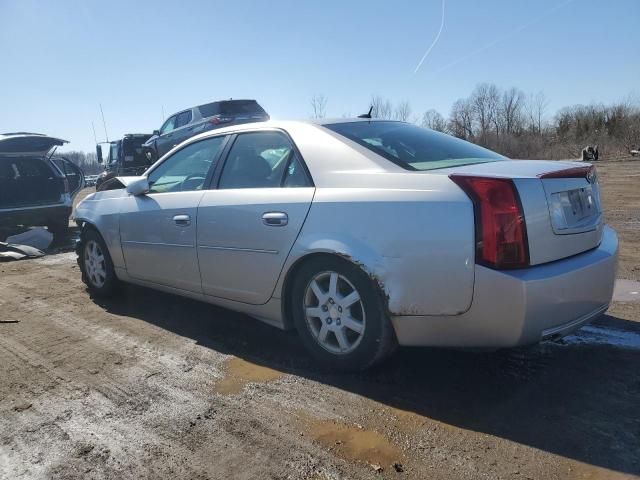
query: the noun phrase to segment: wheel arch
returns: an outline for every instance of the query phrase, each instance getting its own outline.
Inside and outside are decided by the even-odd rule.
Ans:
[[[325,257],[327,258],[338,259],[359,269],[367,275],[371,281],[375,290],[380,296],[387,314],[388,314],[388,300],[389,296],[381,279],[369,265],[371,264],[363,261],[349,253],[340,250],[322,249],[309,252],[295,259],[291,264],[287,270],[283,280],[280,292],[283,326],[286,330],[294,328],[291,305],[290,299],[294,281],[301,267],[311,260]]]

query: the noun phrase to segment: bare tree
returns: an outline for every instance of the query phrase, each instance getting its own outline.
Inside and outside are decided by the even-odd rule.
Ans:
[[[325,95],[321,94],[316,94],[312,96],[310,103],[311,103],[312,111],[313,118],[324,118],[326,114],[326,109],[327,99]]]
[[[496,86],[485,83],[483,83],[476,86],[471,95],[470,102],[472,106],[475,119],[478,125],[479,131],[478,135],[481,143],[486,144],[489,130],[496,125],[496,120],[498,100],[498,91]]]
[[[399,103],[395,110],[394,116],[396,120],[403,121],[408,121],[411,115],[412,110],[409,102],[405,100]]]
[[[442,132],[446,131],[446,122],[443,116],[439,112],[434,109],[430,109],[425,112],[422,117],[421,124],[424,127],[434,130]]]
[[[450,116],[448,129],[456,137],[464,139],[473,139],[474,137],[473,125],[474,121],[474,108],[469,99],[459,99],[453,104]]]
[[[522,111],[525,101],[525,96],[522,91],[514,87],[504,91],[502,95],[500,112],[502,120],[504,131],[508,135],[519,131],[522,127]]]
[[[371,101],[372,111],[371,116],[374,118],[391,119],[393,115],[393,108],[391,102],[382,98],[382,97],[376,95],[372,97]]]
[[[529,120],[531,130],[541,134],[542,128],[549,102],[545,95],[541,90],[536,94],[531,94],[528,102],[527,109]]]

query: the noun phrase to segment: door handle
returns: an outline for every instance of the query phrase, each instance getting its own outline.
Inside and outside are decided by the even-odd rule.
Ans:
[[[181,215],[174,215],[173,220],[177,226],[189,226],[191,223],[191,218],[189,215],[183,214],[179,214]]]
[[[267,212],[262,215],[262,220],[264,225],[271,226],[286,226],[288,223],[288,215],[283,212]]]

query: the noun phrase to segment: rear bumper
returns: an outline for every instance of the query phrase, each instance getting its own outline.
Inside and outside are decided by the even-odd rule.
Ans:
[[[616,232],[605,226],[601,243],[598,248],[570,258],[526,269],[509,271],[497,271],[476,265],[473,301],[469,311],[457,316],[405,316],[391,317],[398,341],[402,345],[421,346],[493,348],[510,347],[535,343],[547,338],[560,337],[567,334],[598,317],[609,307],[613,293],[617,263],[618,241]]]

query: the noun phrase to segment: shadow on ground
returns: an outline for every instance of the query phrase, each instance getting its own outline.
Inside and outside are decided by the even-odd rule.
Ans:
[[[294,332],[283,332],[240,314],[198,302],[138,287],[126,286],[120,296],[99,304],[111,313],[137,318],[196,341],[203,346],[287,373],[294,374],[364,396],[392,407],[413,412],[455,426],[500,437],[586,463],[626,473],[640,474],[640,349],[624,349],[608,345],[569,345],[545,344],[523,350],[481,353],[431,349],[400,349],[395,356],[381,366],[359,374],[339,374],[321,371],[304,351]],[[598,323],[604,326],[640,334],[640,324],[605,315]]]

